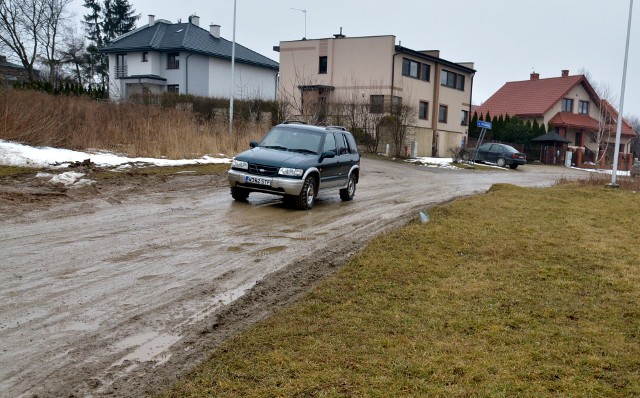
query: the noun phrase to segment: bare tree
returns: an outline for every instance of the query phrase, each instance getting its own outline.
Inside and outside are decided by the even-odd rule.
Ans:
[[[390,114],[385,118],[384,123],[389,130],[391,138],[394,148],[395,156],[400,157],[404,156],[406,151],[404,151],[406,143],[407,136],[410,126],[414,124],[416,119],[416,110],[414,107],[400,103],[398,104],[392,104],[391,114]]]
[[[67,9],[72,0],[41,0],[44,11],[45,20],[41,29],[38,30],[37,37],[42,47],[43,55],[42,54],[43,63],[49,67],[49,75],[48,82],[55,86],[58,66],[62,63],[61,55],[58,50],[58,47],[61,34],[70,16],[67,13]]]
[[[631,145],[631,150],[636,158],[640,158],[640,117],[633,115],[628,115],[627,120],[636,134],[636,137],[632,140]]]
[[[39,53],[39,43],[38,36],[46,22],[46,8],[43,0],[0,0],[0,41],[13,52],[22,65],[26,69],[29,81],[35,81],[37,78],[34,68],[34,64]]]
[[[64,30],[62,48],[60,51],[60,60],[63,65],[67,65],[71,67],[76,77],[77,82],[79,85],[83,85],[82,72],[86,58],[86,49],[84,37],[82,35],[78,35],[75,29],[68,27]]]
[[[617,103],[617,95],[606,82],[595,82],[588,71],[584,68],[579,71],[589,82],[599,98],[596,104],[598,113],[597,118],[599,128],[591,133],[591,141],[596,144],[597,148],[594,161],[597,165],[605,158],[610,150],[610,145],[616,134],[616,119],[611,112],[614,103]]]

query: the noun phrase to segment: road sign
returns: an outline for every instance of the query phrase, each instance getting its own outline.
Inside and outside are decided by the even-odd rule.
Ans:
[[[488,129],[492,129],[492,123],[490,122],[479,120],[477,122],[477,127]]]

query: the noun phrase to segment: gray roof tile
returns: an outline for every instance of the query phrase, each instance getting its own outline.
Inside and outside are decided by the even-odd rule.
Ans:
[[[131,51],[158,51],[162,52],[177,51],[185,51],[230,60],[232,51],[232,42],[222,38],[214,38],[208,31],[190,23],[169,24],[164,21],[158,21],[152,26],[145,26],[117,38],[102,50],[105,53],[113,53]],[[256,52],[236,43],[236,62],[255,65],[275,70],[279,67],[278,63]]]

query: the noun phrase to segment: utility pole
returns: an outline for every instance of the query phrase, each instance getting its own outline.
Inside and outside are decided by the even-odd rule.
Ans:
[[[614,188],[618,188],[619,186],[616,182],[618,166],[619,151],[622,127],[623,119],[623,111],[626,80],[626,74],[627,68],[629,47],[631,26],[632,18],[633,0],[630,0],[628,24],[623,69],[621,93],[620,99],[619,112],[617,124],[614,154],[614,159],[611,183],[607,186]]]

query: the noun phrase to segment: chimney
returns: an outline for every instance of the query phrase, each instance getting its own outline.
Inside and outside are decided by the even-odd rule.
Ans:
[[[219,39],[220,37],[220,25],[212,24],[210,26],[210,33],[214,38]]]
[[[148,21],[148,26],[153,26],[155,22],[155,16],[150,14],[148,16],[149,20]]]
[[[189,22],[196,26],[199,26],[199,18],[198,16],[194,14],[189,17]]]
[[[0,55],[0,62],[5,63],[3,62],[7,62],[7,60],[6,56],[2,55]]]
[[[339,39],[344,38],[347,36],[343,35],[342,31],[342,27],[340,27],[340,33],[338,34],[334,34],[334,38]]]
[[[530,80],[539,80],[539,76],[540,76],[538,73],[534,72],[530,74]]]
[[[562,69],[562,73],[561,76],[564,77],[568,77],[569,75],[569,70],[565,70],[567,69],[563,70]]]

